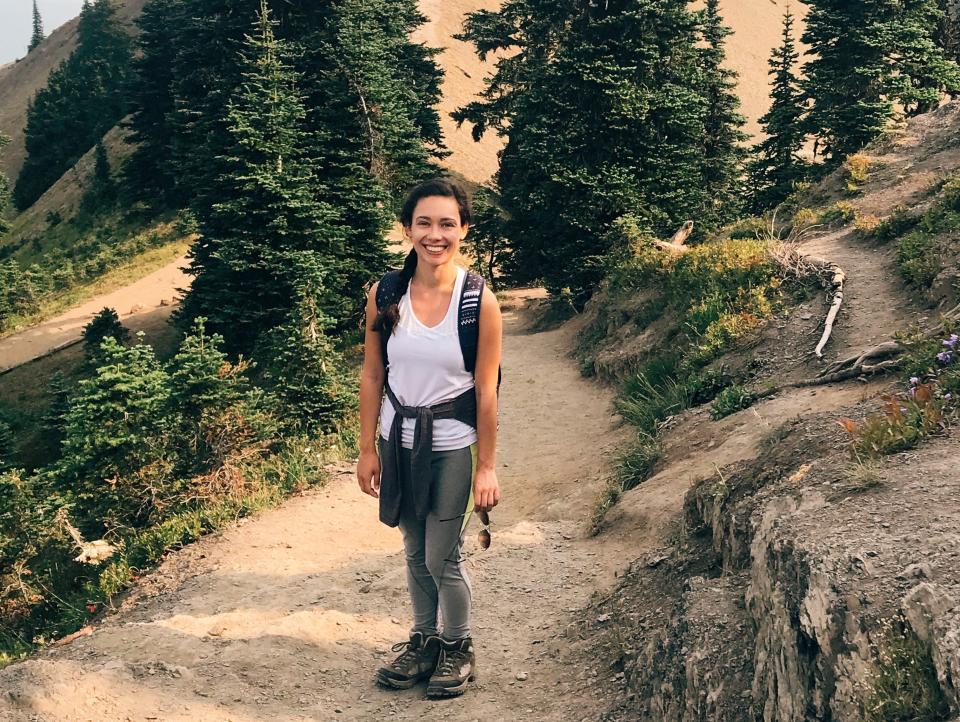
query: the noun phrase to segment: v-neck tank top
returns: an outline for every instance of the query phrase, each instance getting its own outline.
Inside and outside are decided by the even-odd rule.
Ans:
[[[451,400],[475,385],[474,377],[465,367],[459,341],[458,326],[459,301],[466,276],[465,269],[458,267],[453,292],[444,318],[436,326],[428,327],[418,319],[413,311],[408,288],[399,301],[399,321],[387,342],[389,384],[402,406],[430,406],[443,401]],[[454,450],[469,446],[477,441],[476,429],[455,419],[439,419],[434,422],[432,451]],[[380,414],[381,437],[385,438],[391,426],[395,412],[391,403],[384,397]],[[409,449],[413,447],[414,419],[404,418],[402,422],[401,446]]]

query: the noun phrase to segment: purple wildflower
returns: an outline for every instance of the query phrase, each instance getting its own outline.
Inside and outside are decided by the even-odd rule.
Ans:
[[[952,356],[950,352],[943,351],[937,354],[936,359],[942,364],[949,364],[952,360]]]
[[[957,346],[958,342],[958,334],[951,334],[950,338],[943,341],[943,346],[948,348],[953,349]]]
[[[947,393],[942,396],[944,401],[948,401],[952,399],[952,395],[951,393]]]
[[[911,376],[913,377],[910,377],[909,382],[911,386],[915,386],[919,384],[919,378],[915,376]]]

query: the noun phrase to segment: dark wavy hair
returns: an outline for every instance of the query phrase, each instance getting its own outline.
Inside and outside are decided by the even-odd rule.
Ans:
[[[457,202],[461,225],[472,223],[473,217],[470,199],[462,186],[455,181],[442,178],[434,178],[419,184],[409,191],[401,207],[399,220],[404,227],[412,226],[414,212],[419,201],[428,197],[445,197],[452,198]],[[399,321],[399,303],[393,303],[379,312],[373,326],[374,330],[389,336]],[[406,258],[400,272],[400,283],[398,289],[398,299],[406,292],[417,266],[417,254],[415,249],[411,249]]]

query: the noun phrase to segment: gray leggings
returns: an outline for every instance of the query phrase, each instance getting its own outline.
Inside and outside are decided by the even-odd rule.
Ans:
[[[403,491],[399,524],[403,537],[406,555],[408,586],[413,608],[414,622],[412,630],[431,636],[438,633],[438,609],[443,621],[443,637],[450,641],[470,637],[471,586],[462,562],[461,549],[464,532],[473,509],[473,481],[476,471],[476,444],[456,450],[432,452],[430,479],[412,481],[431,484],[429,513],[425,521],[417,521],[413,508],[409,468],[411,450],[401,448],[401,480]]]

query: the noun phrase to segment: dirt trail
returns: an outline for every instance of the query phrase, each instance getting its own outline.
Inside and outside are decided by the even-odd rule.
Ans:
[[[349,464],[336,469],[327,487],[311,491],[172,555],[125,599],[118,613],[100,621],[94,634],[0,671],[0,719],[60,721],[181,720],[339,720],[402,719],[575,721],[596,719],[607,695],[609,669],[595,669],[583,658],[568,666],[579,633],[577,609],[614,582],[614,573],[641,552],[624,534],[620,541],[585,537],[585,524],[613,449],[628,433],[611,410],[609,395],[581,377],[566,352],[577,326],[536,334],[526,333],[518,313],[507,310],[498,465],[505,500],[493,515],[493,545],[486,552],[476,548],[472,525],[466,552],[474,587],[479,686],[459,701],[427,703],[421,686],[403,693],[380,690],[371,683],[371,671],[388,656],[389,644],[406,637],[409,614],[399,532],[377,523],[375,502],[359,493]]]
[[[164,267],[125,287],[95,298],[36,326],[0,339],[0,371],[25,363],[79,337],[83,328],[104,306],[116,309],[124,325],[134,331],[140,330],[139,322],[156,310],[162,301],[172,301],[177,294],[176,288],[188,287],[190,279],[182,270],[187,264],[186,258],[181,256]]]

